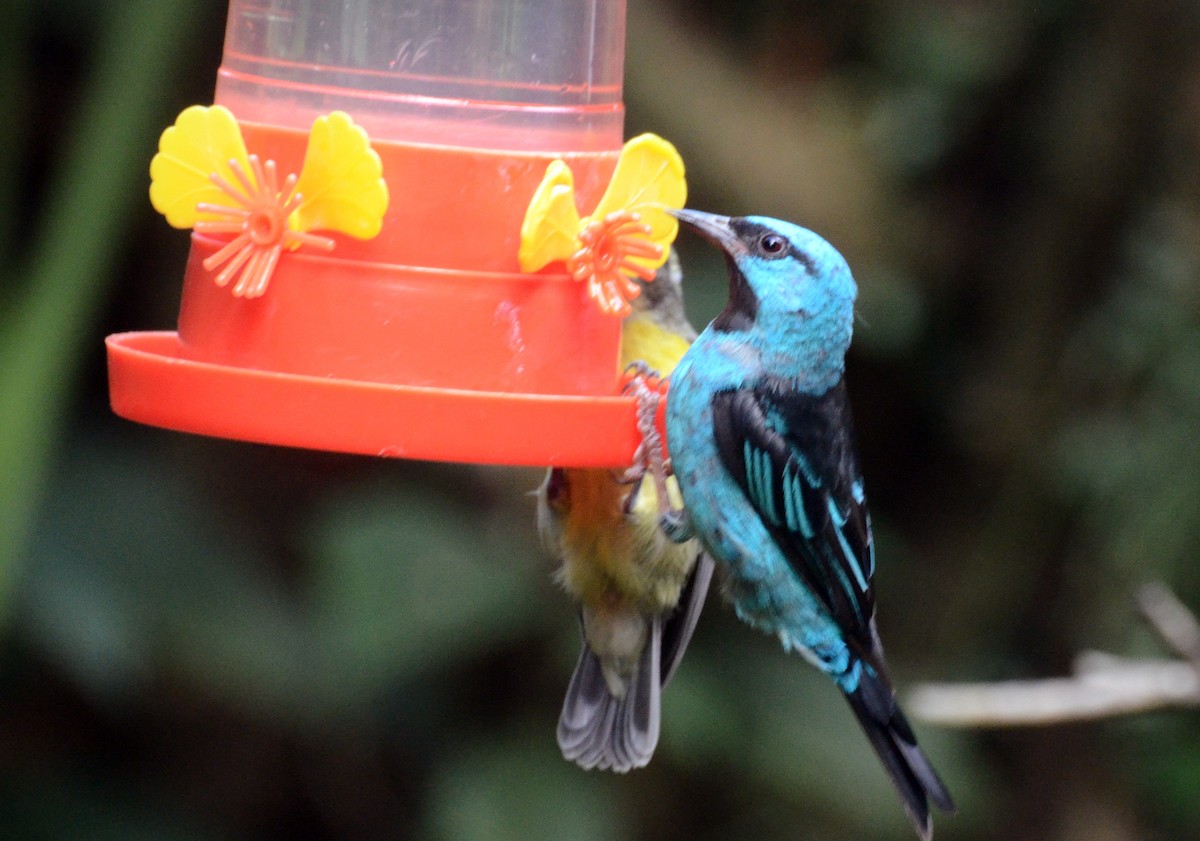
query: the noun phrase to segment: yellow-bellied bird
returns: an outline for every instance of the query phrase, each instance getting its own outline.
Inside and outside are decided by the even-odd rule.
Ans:
[[[569,685],[556,733],[564,757],[584,767],[624,772],[648,764],[660,735],[660,695],[681,659],[694,630],[710,584],[713,566],[696,541],[675,544],[659,529],[659,483],[649,470],[631,482],[619,473],[605,469],[551,468],[538,493],[538,526],[547,547],[562,563],[557,577],[579,607],[583,641],[581,654]],[[673,255],[654,281],[645,285],[624,325],[621,349],[623,366],[638,364],[667,377],[697,335],[684,315],[679,264]],[[673,477],[665,485],[672,509],[683,505]]]

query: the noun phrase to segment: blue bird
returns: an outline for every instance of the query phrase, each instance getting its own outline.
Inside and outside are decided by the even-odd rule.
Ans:
[[[732,218],[685,210],[674,214],[722,250],[728,263],[730,292],[727,306],[697,338],[670,377],[666,422],[669,454],[686,509],[665,512],[661,525],[675,539],[697,536],[724,572],[727,595],[742,621],[778,637],[786,650],[796,651],[832,678],[844,694],[892,780],[920,837],[931,838],[930,801],[946,813],[955,810],[951,797],[919,745],[893,694],[875,621],[875,556],[863,480],[859,469],[844,378],[845,355],[851,341],[856,284],[843,257],[821,237],[796,225],[764,217]]]

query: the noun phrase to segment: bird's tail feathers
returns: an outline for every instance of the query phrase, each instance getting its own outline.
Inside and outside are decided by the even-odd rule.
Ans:
[[[952,813],[956,808],[948,791],[917,742],[911,727],[896,701],[890,684],[870,667],[863,665],[857,685],[844,693],[899,794],[906,810],[923,841],[930,841],[932,831],[929,803],[933,803],[940,811]]]
[[[558,743],[564,757],[585,769],[609,770],[620,773],[645,766],[650,761],[658,741],[660,725],[662,622],[655,618],[637,666],[622,698],[614,697],[606,683],[599,658],[584,641],[580,657],[568,687],[557,730]]]

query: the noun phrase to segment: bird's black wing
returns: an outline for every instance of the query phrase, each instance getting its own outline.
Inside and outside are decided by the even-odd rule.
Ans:
[[[698,623],[714,572],[714,563],[707,553],[700,552],[681,592],[677,608],[662,623],[661,684],[665,688],[673,676],[681,661]]]
[[[723,464],[737,482],[795,571],[846,634],[849,645],[870,662],[879,660],[873,626],[874,596],[871,584],[874,571],[874,549],[866,501],[854,447],[852,422],[843,380],[823,395],[813,396],[788,388],[781,381],[765,380],[748,387],[716,393],[712,403],[715,438]]]

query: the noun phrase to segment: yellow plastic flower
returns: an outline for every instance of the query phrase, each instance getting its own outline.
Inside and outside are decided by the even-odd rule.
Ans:
[[[367,133],[344,112],[333,112],[314,121],[305,158],[295,190],[303,197],[290,221],[296,230],[335,230],[360,239],[371,239],[379,233],[388,203],[388,194],[379,157],[371,148]]]
[[[233,295],[250,298],[263,295],[282,252],[307,246],[328,251],[334,247],[334,240],[311,231],[336,231],[364,240],[379,234],[389,197],[379,157],[371,147],[365,131],[340,111],[315,120],[300,175],[289,174],[280,186],[274,160],[260,161],[256,155],[248,155],[236,120],[224,106],[191,106],[160,137],[159,151],[151,162],[150,201],[172,226],[213,234],[233,234],[234,239],[202,263],[209,272],[225,265],[214,281],[224,288],[237,273]]]
[[[621,316],[629,314],[631,301],[641,293],[633,277],[650,280],[665,261],[678,230],[678,222],[666,210],[682,208],[687,197],[683,162],[673,145],[654,134],[644,134],[626,142],[606,191],[592,214],[581,218],[575,202],[573,176],[568,165],[561,160],[552,161],[528,208],[521,230],[521,242],[518,257],[523,272],[535,272],[554,262],[563,262],[573,278],[588,283],[588,292],[604,312]]]
[[[174,125],[166,129],[160,137],[158,154],[150,162],[150,199],[154,208],[165,216],[171,226],[183,229],[192,228],[201,218],[213,218],[196,210],[199,204],[220,202],[226,194],[211,180],[214,173],[228,180],[234,176],[230,166],[234,161],[244,172],[249,170],[247,153],[239,127],[231,112],[223,107],[190,106],[180,113]]]

